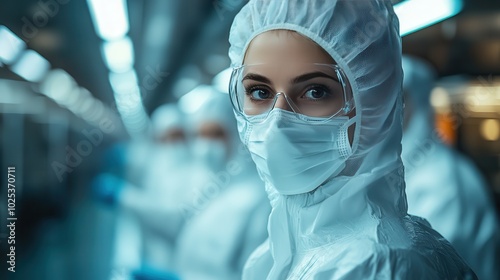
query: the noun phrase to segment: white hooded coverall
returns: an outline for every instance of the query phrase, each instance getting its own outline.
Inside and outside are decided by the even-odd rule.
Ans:
[[[474,274],[449,243],[421,219],[407,214],[403,165],[400,157],[402,130],[402,94],[401,41],[398,28],[399,24],[390,1],[372,0],[285,1],[251,0],[239,13],[234,20],[229,37],[230,46],[229,53],[233,68],[242,65],[248,45],[254,37],[268,30],[285,29],[294,31],[310,39],[323,48],[346,74],[352,88],[355,102],[356,118],[352,153],[346,162],[346,166],[340,174],[324,183],[311,192],[294,195],[281,195],[269,181],[265,182],[272,209],[268,223],[269,239],[255,251],[246,263],[242,279],[475,279]],[[236,114],[242,142],[251,126],[242,117]]]

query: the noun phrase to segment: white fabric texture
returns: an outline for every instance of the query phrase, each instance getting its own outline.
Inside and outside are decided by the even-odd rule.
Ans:
[[[243,279],[465,279],[476,277],[452,247],[422,219],[407,215],[406,197],[404,192],[403,167],[400,156],[402,129],[402,89],[401,45],[398,28],[398,20],[393,11],[390,1],[365,0],[349,1],[303,1],[295,0],[281,1],[251,0],[236,16],[231,29],[229,39],[230,44],[229,54],[233,66],[241,66],[248,45],[255,36],[269,30],[284,29],[295,31],[311,39],[324,49],[344,71],[352,87],[356,109],[356,126],[351,156],[347,159],[345,168],[340,174],[309,193],[294,195],[280,195],[269,181],[265,182],[272,209],[268,223],[269,240],[257,249],[248,260],[243,275]],[[244,137],[249,125],[237,115],[240,136]]]
[[[233,279],[239,279],[245,262],[253,250],[267,238],[267,220],[270,210],[263,183],[259,178],[255,166],[251,160],[247,150],[239,141],[236,124],[229,99],[227,95],[214,90],[193,116],[189,127],[196,128],[206,122],[215,122],[222,126],[229,137],[229,145],[223,145],[228,150],[223,153],[228,156],[221,165],[213,166],[211,162],[202,161],[205,171],[193,173],[192,177],[196,177],[195,190],[191,195],[192,199],[184,206],[189,215],[189,220],[179,234],[175,256],[177,271],[182,279],[189,280],[197,280],[212,279],[216,280]]]
[[[489,196],[488,187],[484,180],[471,162],[457,152],[442,143],[434,130],[434,117],[429,100],[431,90],[435,80],[435,75],[431,66],[421,60],[411,57],[403,57],[404,85],[407,100],[411,101],[412,113],[408,126],[404,132],[402,157],[405,168],[406,189],[409,213],[420,216],[428,220],[434,229],[444,236],[450,242],[476,273],[479,279],[500,279],[499,269],[500,229],[495,207]]]
[[[241,144],[238,138],[238,132],[236,128],[236,122],[233,116],[232,107],[227,94],[218,91],[212,88],[212,91],[206,91],[207,96],[204,100],[202,105],[194,112],[189,117],[189,126],[192,129],[197,129],[201,124],[209,122],[217,123],[223,127],[228,134],[230,149],[228,152],[234,159],[239,156],[248,154],[239,152],[238,149]]]

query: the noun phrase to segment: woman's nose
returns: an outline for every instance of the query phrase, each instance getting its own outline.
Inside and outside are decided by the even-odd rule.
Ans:
[[[292,109],[285,96],[283,92],[282,94],[281,92],[277,94],[277,98],[276,102],[274,106],[274,108],[277,108],[289,111],[292,111]]]

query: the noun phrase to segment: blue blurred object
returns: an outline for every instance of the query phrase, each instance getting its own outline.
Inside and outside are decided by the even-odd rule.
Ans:
[[[103,159],[103,170],[111,173],[117,176],[122,177],[126,174],[127,160],[127,143],[120,142],[115,144],[110,147],[104,152]]]
[[[179,276],[172,272],[168,271],[159,270],[151,267],[146,267],[139,270],[137,270],[132,273],[132,279],[137,280],[180,280]]]
[[[100,200],[101,200],[107,204],[111,205],[115,204],[119,195],[126,183],[124,180],[114,175],[107,173],[102,173],[94,178],[92,182],[92,190],[95,196]]]

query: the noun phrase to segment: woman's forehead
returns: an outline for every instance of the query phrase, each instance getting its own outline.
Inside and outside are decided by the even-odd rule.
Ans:
[[[284,83],[298,84],[315,79],[326,79],[336,81],[338,82],[338,74],[336,68],[329,64],[299,63],[287,63],[286,65],[264,64],[246,65],[242,71],[242,82],[253,82],[255,81],[268,84],[276,84],[276,85]]]
[[[335,63],[331,56],[316,43],[294,31],[286,30],[271,30],[258,35],[250,43],[247,49],[243,64],[273,63],[275,64],[296,63],[316,63],[331,64]]]

